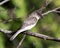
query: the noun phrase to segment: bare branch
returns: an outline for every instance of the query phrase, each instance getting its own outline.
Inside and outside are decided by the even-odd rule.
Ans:
[[[7,33],[12,33],[12,31],[5,30],[1,28],[0,27],[0,32]]]
[[[46,12],[42,14],[42,16],[46,15],[52,12],[58,12],[56,10],[60,8],[60,7],[53,9]]]
[[[5,0],[1,2],[0,1],[0,5],[2,5],[7,2],[11,0]]]
[[[24,34],[23,38],[22,38],[17,47],[18,48],[21,46],[26,36],[26,34]]]
[[[46,40],[57,41],[55,42],[60,42],[60,38],[56,38],[48,36],[43,34],[32,32],[22,32],[22,34],[26,34],[32,36],[39,38]],[[8,33],[12,33],[12,31],[4,30],[5,29],[0,29],[1,32]]]
[[[56,13],[60,13],[60,11],[55,11]]]
[[[56,38],[48,36],[43,34],[32,32],[23,32],[23,34],[26,34],[32,36],[39,38],[46,40],[48,40],[60,42],[60,38]]]

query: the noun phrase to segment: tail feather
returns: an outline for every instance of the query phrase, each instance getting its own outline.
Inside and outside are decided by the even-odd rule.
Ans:
[[[17,31],[10,39],[10,40],[14,40],[17,35],[26,30],[21,29]]]

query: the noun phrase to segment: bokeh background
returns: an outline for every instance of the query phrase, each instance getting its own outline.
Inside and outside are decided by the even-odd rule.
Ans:
[[[41,8],[41,5],[44,4],[45,0],[12,0],[8,2],[1,6],[0,7],[0,28],[8,30],[16,31],[19,27],[20,28],[22,23],[30,13],[34,12],[33,11],[38,9]],[[47,35],[57,38],[59,38],[60,36],[60,14],[58,13],[50,13],[48,14],[39,20],[37,24],[34,28],[31,29],[32,32],[35,32]],[[21,44],[21,48],[60,48],[60,42],[51,41],[49,40],[45,40],[38,38],[27,35],[22,45]],[[5,34],[1,32],[0,33],[0,48],[16,48],[16,47],[21,39],[22,39],[23,34],[18,35],[16,39],[15,37],[15,40],[11,41],[9,39],[11,38],[9,36],[12,34]],[[45,12],[52,9],[56,8],[60,6],[60,0],[49,0],[47,1],[51,3],[46,7],[47,8],[43,11]],[[14,15],[14,20],[10,19],[10,16],[8,14],[8,10],[12,8],[14,8],[15,6]],[[6,22],[7,21],[9,22]]]

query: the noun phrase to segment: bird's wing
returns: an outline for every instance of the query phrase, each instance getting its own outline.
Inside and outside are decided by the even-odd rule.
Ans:
[[[31,16],[27,18],[23,23],[21,28],[24,28],[28,26],[36,23],[37,21],[38,20],[34,17]]]

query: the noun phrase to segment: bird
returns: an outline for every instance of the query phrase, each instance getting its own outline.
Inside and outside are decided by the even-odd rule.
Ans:
[[[20,33],[31,29],[36,25],[38,21],[42,16],[40,11],[39,10],[35,10],[37,11],[32,12],[22,24],[21,28],[10,38],[10,40],[14,40],[19,33],[20,35]]]

